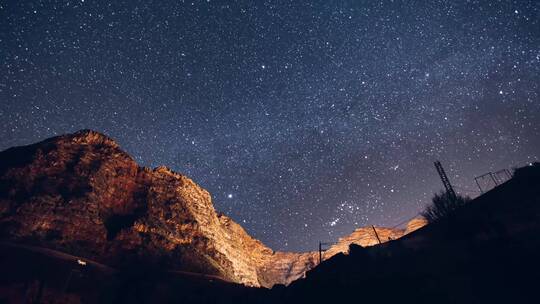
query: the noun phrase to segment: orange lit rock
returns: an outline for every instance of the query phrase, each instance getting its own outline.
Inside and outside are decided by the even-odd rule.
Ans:
[[[423,226],[427,225],[427,221],[425,218],[421,217],[416,217],[407,223],[406,227],[405,234],[408,234],[423,227]]]
[[[275,252],[247,234],[243,228],[225,215],[216,213],[209,193],[187,177],[164,167],[153,169],[141,167],[111,139],[97,132],[84,130],[76,133],[52,138],[33,145],[12,148],[0,153],[0,234],[2,239],[49,247],[114,266],[122,266],[134,261],[155,261],[169,269],[217,275],[231,281],[253,286],[269,287],[275,284],[287,284],[302,276],[318,262],[318,252],[299,253]],[[350,243],[368,246],[377,242],[369,228],[360,228],[331,248],[324,255],[325,259],[339,252],[346,252]],[[377,227],[381,240],[400,237],[405,231]],[[420,226],[419,222],[407,227],[408,231]]]
[[[324,252],[323,261],[339,253],[348,253],[350,244],[355,244],[364,247],[376,245],[380,242],[382,243],[400,238],[405,235],[426,225],[427,221],[421,217],[417,217],[408,222],[405,229],[397,229],[381,227],[371,227],[371,226],[359,228],[349,235],[339,239],[339,241]],[[376,230],[377,236],[375,233]]]
[[[141,167],[110,138],[94,131],[84,130],[74,134],[55,137],[30,146],[12,148],[0,153],[0,232],[5,239],[50,247],[113,265],[121,265],[133,259],[150,257],[165,261],[171,269],[218,275],[229,280],[253,286],[271,286],[277,283],[286,284],[303,275],[305,271],[314,265],[315,253],[290,253],[274,252],[259,241],[250,237],[242,227],[224,215],[217,214],[213,206],[210,194],[188,178],[165,167],[159,167],[153,170]]]

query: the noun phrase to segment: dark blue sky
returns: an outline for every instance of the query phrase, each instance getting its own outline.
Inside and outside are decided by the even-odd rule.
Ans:
[[[34,142],[48,137],[88,127],[110,135],[143,166],[164,165],[185,174],[211,192],[216,208],[242,224],[249,233],[277,250],[314,250],[319,240],[332,241],[360,226],[370,224],[391,226],[416,214],[442,186],[432,162],[440,159],[460,193],[477,195],[473,178],[485,172],[524,164],[540,159],[540,1],[322,1],[313,3],[256,1],[9,1],[0,1],[0,119],[4,124],[0,131],[0,149]]]

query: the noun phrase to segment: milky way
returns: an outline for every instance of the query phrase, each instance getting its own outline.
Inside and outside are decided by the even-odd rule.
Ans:
[[[165,165],[190,177],[211,192],[216,208],[242,224],[250,234],[277,250],[314,250],[320,241],[334,241],[359,226],[374,224],[392,226],[416,215],[442,186],[432,162],[440,159],[457,191],[474,197],[479,193],[473,178],[484,173],[538,161],[540,154],[540,1],[322,1],[317,3],[250,1],[240,2],[212,1],[0,1],[0,121],[0,149],[31,143],[51,136],[88,128],[110,135],[143,166]]]

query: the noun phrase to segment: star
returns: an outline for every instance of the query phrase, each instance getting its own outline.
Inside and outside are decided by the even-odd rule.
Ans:
[[[458,188],[475,189],[474,177],[496,169],[507,169],[538,161],[540,142],[538,19],[540,8],[535,1],[479,1],[472,10],[466,1],[453,1],[451,12],[445,2],[411,2],[405,11],[399,1],[306,2],[298,1],[286,4],[253,1],[249,4],[162,0],[158,3],[119,2],[112,5],[99,1],[72,1],[60,7],[54,3],[3,5],[0,21],[2,64],[0,71],[0,115],[5,128],[0,128],[0,149],[35,143],[46,138],[83,129],[94,129],[110,136],[142,166],[157,167],[163,165],[185,175],[210,193],[216,211],[225,213],[274,250],[312,251],[314,239],[334,241],[362,225],[392,226],[407,216],[417,214],[443,186],[432,163],[439,159]],[[468,20],[467,27],[455,29],[462,20]]]

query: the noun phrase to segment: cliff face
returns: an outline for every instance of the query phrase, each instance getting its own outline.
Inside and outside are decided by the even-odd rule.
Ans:
[[[99,133],[91,131],[81,131],[74,134],[56,137],[33,145],[8,149],[0,154],[0,233],[3,240],[20,241],[50,247],[113,265],[121,266],[143,258],[166,264],[171,269],[217,275],[232,281],[253,286],[271,286],[276,283],[287,284],[302,275],[306,269],[314,265],[316,253],[289,253],[275,252],[247,234],[242,227],[224,215],[217,214],[213,207],[210,195],[191,180],[164,167],[160,167],[153,170],[141,167],[111,139]]]
[[[229,218],[215,211],[210,194],[188,178],[163,167],[152,169],[141,167],[111,139],[97,132],[85,130],[73,134],[56,137],[28,146],[12,148],[0,153],[0,236],[2,240],[22,242],[49,247],[118,267],[132,265],[138,261],[151,261],[170,269],[216,275],[228,280],[248,285],[269,287],[275,284],[287,284],[302,276],[318,262],[318,252],[301,253],[275,252],[247,234],[242,227]],[[339,252],[347,252],[349,244],[372,245],[377,242],[369,228],[360,228],[331,248],[324,254],[324,260]],[[378,228],[381,240],[400,237],[405,232]]]
[[[383,243],[391,240],[395,240],[426,225],[427,221],[421,217],[417,217],[408,222],[405,229],[401,229],[381,227],[370,227],[372,226],[358,228],[349,235],[345,237],[340,238],[338,242],[326,250],[323,256],[323,261],[339,253],[343,253],[347,254],[349,251],[349,245],[354,244],[366,247],[376,245],[380,242]]]

